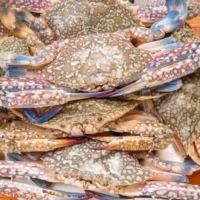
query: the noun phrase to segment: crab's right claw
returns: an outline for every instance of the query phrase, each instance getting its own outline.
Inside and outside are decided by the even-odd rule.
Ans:
[[[164,37],[165,33],[169,33],[183,25],[187,17],[187,6],[185,0],[167,0],[168,14],[163,18],[157,22],[153,24],[151,28],[154,36],[154,39],[159,39],[163,37]]]

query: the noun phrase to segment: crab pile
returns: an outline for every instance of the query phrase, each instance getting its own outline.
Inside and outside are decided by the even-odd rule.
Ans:
[[[200,200],[200,186],[188,184],[187,177],[200,169],[200,106],[200,39],[194,36],[191,28],[185,21],[196,17],[200,12],[200,4],[193,0],[138,0],[133,1],[123,0],[34,0],[1,0],[0,5],[0,65],[1,69],[0,80],[0,148],[6,159],[0,161],[0,193],[22,200],[79,200],[100,199],[104,200],[131,199],[137,200],[158,199]],[[135,41],[139,41],[140,45],[135,46]],[[75,187],[72,192],[71,186]]]

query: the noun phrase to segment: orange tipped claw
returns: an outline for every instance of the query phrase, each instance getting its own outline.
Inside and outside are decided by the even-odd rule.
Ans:
[[[104,138],[93,137],[93,139],[101,140],[106,141],[110,140],[110,141],[107,145],[98,147],[90,147],[90,149],[97,150],[113,150],[130,151],[142,151],[149,150],[153,149],[153,138],[149,137],[131,136],[127,136],[123,137],[108,137],[108,140],[105,136]]]

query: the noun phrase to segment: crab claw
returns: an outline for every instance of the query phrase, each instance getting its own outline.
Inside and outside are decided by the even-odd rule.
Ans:
[[[94,147],[90,147],[90,149],[95,150],[113,150],[130,151],[142,151],[153,149],[153,138],[149,137],[131,136],[119,137],[107,136],[109,137],[95,136],[88,136],[92,139],[109,142],[108,144],[104,146]]]
[[[31,1],[27,0],[13,1],[7,0],[3,0],[1,1],[13,7],[18,8],[25,8],[31,12],[38,13],[43,13],[45,10],[53,5],[53,1],[51,0],[37,0]]]
[[[90,98],[108,93],[110,91],[94,92],[89,93],[85,92],[74,92],[70,90],[65,88],[61,88],[44,80],[35,78],[11,78],[0,78],[1,85],[0,86],[0,95],[1,105],[7,108],[29,108],[46,107],[65,104],[70,101],[85,99]],[[55,115],[59,109],[53,111],[52,114]]]
[[[84,142],[86,140],[78,138],[73,138],[75,139],[51,139],[53,140],[45,139],[33,139],[21,141],[15,141],[14,144],[14,148],[15,149],[11,148],[10,152],[46,152],[54,150],[58,148],[67,147]],[[6,151],[9,152],[9,149]]]
[[[24,199],[29,200],[35,199],[46,200],[86,200],[91,198],[92,197],[91,193],[87,192],[88,193],[74,193],[62,191],[50,190],[37,187],[28,184],[24,184],[16,182],[5,180],[0,180],[0,193],[9,196],[16,198]]]
[[[200,186],[187,184],[181,183],[170,182],[156,181],[153,181],[144,183],[141,184],[128,186],[120,193],[122,196],[123,197],[128,196],[126,197],[145,196],[150,196],[162,198],[173,199],[178,199],[183,200],[181,199],[192,200],[199,199],[200,187]]]
[[[199,47],[200,49],[199,43],[189,43],[178,48],[159,55],[153,58],[149,63],[146,69],[142,72],[141,77],[139,80],[122,88],[107,94],[105,95],[108,96],[113,97],[131,93],[147,88],[152,88],[157,87],[170,82],[178,79],[182,77],[190,74],[197,70],[199,67]]]
[[[76,138],[72,139],[36,139],[18,140],[14,141],[6,140],[1,146],[1,150],[7,153],[29,152],[46,152],[54,150],[60,148],[67,147],[84,142],[85,140],[81,138]]]
[[[15,162],[11,161],[0,161],[0,175],[1,177],[18,178],[35,178],[51,182],[60,182],[64,181],[64,177],[61,175],[60,175],[46,167],[40,164],[35,163],[31,162],[23,161],[19,161]]]
[[[165,33],[168,33],[173,31],[173,30],[182,26],[187,17],[187,6],[185,0],[167,0],[167,2],[168,14],[163,18],[157,22],[153,24],[151,28],[154,36],[154,39],[159,39],[163,37],[164,37]]]

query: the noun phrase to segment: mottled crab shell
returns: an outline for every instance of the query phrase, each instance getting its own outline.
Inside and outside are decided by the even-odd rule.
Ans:
[[[114,32],[120,29],[125,29],[130,27],[139,26],[143,26],[141,22],[137,19],[133,12],[134,12],[132,8],[128,6],[128,2],[122,3],[122,0],[75,0],[77,1],[70,0],[65,1],[60,1],[51,8],[46,11],[41,17],[46,21],[48,25],[56,34],[57,39],[63,39],[75,37],[82,35],[87,35],[93,33],[99,33]]]
[[[65,132],[67,136],[81,136],[85,134],[93,134],[110,130],[105,126],[110,122],[116,120],[135,108],[139,103],[132,101],[118,101],[94,99],[90,99],[88,100],[83,100],[66,104],[60,113],[50,120],[42,124],[35,124],[42,127],[59,130]]]
[[[12,37],[7,37],[1,40],[0,41],[0,57],[4,58],[4,59],[8,58],[11,54],[15,54],[30,55],[29,52],[29,48],[27,44],[25,39],[22,39],[17,37],[11,36]]]
[[[61,49],[56,59],[43,69],[38,71],[40,75],[46,79],[55,83],[55,84],[67,87],[81,91],[96,91],[112,89],[115,87],[126,84],[134,80],[141,71],[146,68],[146,66],[151,57],[150,53],[146,51],[140,49],[134,48],[131,42],[127,40],[123,37],[117,34],[113,33],[107,33],[105,34],[101,34],[86,36],[82,36],[78,38],[66,40],[66,42]]]
[[[11,35],[10,31],[0,22],[0,39],[4,39],[2,38],[7,37]]]
[[[26,40],[16,37],[12,36],[8,37],[4,37],[6,38],[0,40],[0,60],[10,58],[11,55],[14,54],[30,55],[29,52],[29,48],[26,42]],[[3,76],[4,74],[4,72],[1,68],[0,70],[0,76]],[[0,66],[0,67],[4,67],[5,66],[1,66],[1,64],[4,65],[2,61],[0,64]],[[1,24],[0,26],[1,28]]]
[[[197,38],[194,34],[192,28],[186,23],[185,22],[184,26],[181,27],[177,29],[173,32],[171,33],[171,37],[175,38],[177,40],[175,41],[186,43],[193,42],[197,40]]]
[[[104,142],[90,140],[82,144],[73,146],[73,147],[66,148],[44,155],[42,159],[45,165],[54,170],[62,174],[66,177],[73,177],[78,180],[83,179],[91,182],[95,185],[112,186],[128,185],[141,182],[151,178],[155,173],[148,170],[142,168],[138,161],[136,155],[118,151],[100,151],[90,150],[89,147],[96,146],[105,145]]]
[[[200,103],[200,89],[199,91],[200,83],[200,73],[199,69],[196,73],[189,76],[183,78],[183,87],[177,91],[163,97],[154,101],[155,108],[162,117],[166,124],[170,124],[173,129],[178,133],[187,152],[187,148],[188,142],[192,142],[199,135],[200,129],[200,111],[199,107]]]

